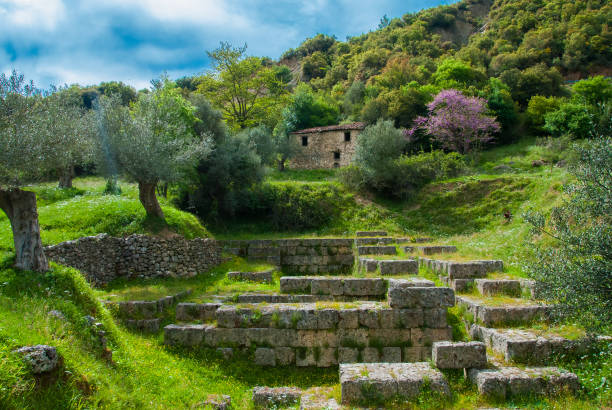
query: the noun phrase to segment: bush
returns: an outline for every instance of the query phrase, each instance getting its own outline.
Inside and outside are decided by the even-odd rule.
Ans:
[[[364,180],[365,184],[375,190],[383,192],[395,189],[389,177],[394,172],[393,160],[399,158],[406,143],[401,131],[395,128],[392,121],[380,121],[375,125],[367,127],[357,138],[357,144],[355,152],[355,163],[359,168]]]
[[[246,193],[241,199],[241,207],[238,211],[239,216],[265,218],[274,230],[283,231],[300,231],[321,228],[340,216],[342,209],[348,206],[348,197],[338,186],[329,184],[322,185],[314,184],[298,184],[290,182],[284,183],[269,183],[263,184]]]
[[[586,138],[590,136],[595,125],[594,116],[587,105],[569,102],[560,105],[558,110],[550,112],[545,115],[545,122],[544,129],[549,132],[555,137],[560,137],[564,135],[570,135],[578,139]]]
[[[445,153],[439,150],[411,156],[403,155],[391,162],[388,167],[386,173],[382,175],[383,181],[378,181],[378,185],[372,185],[371,181],[359,166],[355,165],[341,169],[339,175],[340,180],[349,187],[356,190],[368,190],[378,192],[391,197],[407,199],[428,183],[439,180],[457,176],[465,169],[464,157],[457,153]],[[382,191],[380,187],[386,187]]]

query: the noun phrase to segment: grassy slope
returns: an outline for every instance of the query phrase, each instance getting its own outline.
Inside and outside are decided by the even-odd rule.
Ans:
[[[92,290],[74,270],[54,266],[53,272],[45,275],[12,271],[6,258],[0,268],[0,408],[187,408],[206,399],[209,393],[230,394],[236,408],[248,408],[251,388],[256,385],[337,386],[338,377],[336,369],[255,369],[247,358],[240,357],[227,363],[209,351],[195,353],[165,347],[160,336],[147,336],[131,333],[114,323],[108,311],[102,307],[96,297],[116,293],[121,299],[125,286],[119,282],[105,292]],[[500,257],[510,264],[512,272],[522,274],[521,262],[527,255],[523,249],[528,230],[520,217],[521,212],[532,206],[547,207],[559,200],[559,187],[567,177],[563,170],[532,169],[529,162],[539,156],[538,148],[525,144],[489,152],[476,164],[481,174],[432,184],[409,203],[390,203],[377,199],[365,201],[360,199],[331,226],[316,232],[283,233],[282,235],[337,234],[365,228],[384,228],[399,234],[434,235],[439,243],[456,243],[467,256]],[[67,194],[44,185],[37,188],[44,243],[53,243],[107,230],[112,235],[146,231],[144,214],[138,206],[135,188],[124,184],[124,195],[117,197],[101,196],[102,180],[87,179],[76,182],[79,190]],[[602,377],[610,378],[610,356],[587,357],[564,366],[577,372],[587,387],[586,394],[578,399],[555,398],[551,401],[531,400],[513,403],[533,408],[589,408],[610,404],[610,385]],[[37,387],[22,362],[9,352],[17,347],[38,342],[57,346],[65,361],[65,370],[71,372],[49,387]],[[105,324],[113,354],[113,364],[103,359],[95,338],[82,318],[89,313]],[[165,206],[172,228],[189,236],[206,234],[205,229],[191,216]],[[465,385],[460,377],[451,377],[453,389],[462,393],[452,401],[455,408],[470,408],[492,404],[481,401],[472,387]],[[195,278],[193,285],[207,292],[230,289],[219,272],[211,272],[210,278]],[[10,229],[5,217],[0,215],[0,250],[11,257]],[[143,294],[172,292],[176,283],[157,283],[152,290],[142,285]],[[304,180],[324,183],[334,177],[332,172],[308,172]],[[503,162],[511,162],[515,172],[496,175],[492,168]],[[57,308],[66,314],[66,322],[50,317],[47,312]],[[500,214],[506,207],[516,216],[508,224]],[[300,172],[289,174],[291,180],[301,180]],[[259,234],[256,230],[249,232],[241,232],[244,237]],[[436,408],[430,403],[422,403],[421,408]],[[273,174],[270,179],[283,180],[284,176]],[[236,284],[234,291],[244,291]]]

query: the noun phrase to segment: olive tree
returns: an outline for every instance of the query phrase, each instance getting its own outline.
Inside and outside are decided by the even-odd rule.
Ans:
[[[39,271],[46,271],[50,267],[44,254],[40,233],[35,193],[21,188],[26,184],[41,177],[51,168],[48,160],[50,155],[56,148],[45,143],[43,130],[40,125],[41,97],[32,84],[26,84],[23,76],[14,71],[10,77],[0,73],[0,208],[6,213],[11,225],[16,256],[15,265],[19,269]]]
[[[207,136],[198,137],[194,132],[194,107],[182,97],[173,84],[166,80],[150,93],[142,93],[131,109],[121,105],[118,97],[100,97],[98,104],[100,130],[99,135],[98,156],[103,172],[110,174],[114,171],[121,173],[138,183],[140,201],[149,216],[165,219],[156,195],[156,187],[159,182],[175,182],[189,169],[193,169],[199,160],[205,157],[210,151],[210,140]]]
[[[92,159],[94,135],[94,128],[93,113],[86,110],[79,104],[80,100],[74,100],[68,90],[61,90],[44,98],[40,107],[39,128],[47,145],[57,149],[49,150],[47,161],[49,167],[56,170],[59,181],[59,188],[71,188],[73,179],[75,175],[74,167],[83,164]]]

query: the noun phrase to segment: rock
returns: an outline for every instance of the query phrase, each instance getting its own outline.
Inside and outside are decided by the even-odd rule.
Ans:
[[[290,387],[278,387],[274,388],[268,387],[258,387],[253,388],[252,399],[253,403],[256,408],[270,409],[273,408],[285,407],[300,404],[301,392],[300,388]]]
[[[395,287],[389,289],[388,294],[389,305],[393,308],[429,308],[450,307],[454,306],[454,292],[451,288],[431,287]]]
[[[49,316],[53,317],[60,320],[66,320],[66,318],[62,312],[58,310],[52,310],[50,311],[49,312]]]
[[[397,250],[395,246],[357,246],[358,255],[397,255]]]
[[[301,397],[300,410],[339,410],[340,407],[334,398],[330,397],[333,393],[333,389],[322,387],[315,387],[309,389],[303,393]]]
[[[386,275],[411,274],[415,275],[418,274],[418,262],[415,260],[381,260],[379,263],[381,275]]]
[[[532,161],[532,167],[540,167],[546,165],[546,163],[545,161],[540,159],[541,160],[536,160]]]
[[[227,395],[212,394],[208,396],[206,401],[200,403],[195,407],[201,407],[206,409],[219,410],[229,410],[231,407],[231,397]]]
[[[484,343],[480,342],[448,342],[444,341],[433,343],[432,350],[432,358],[436,366],[441,369],[483,368],[487,366],[486,348]]]
[[[34,346],[26,346],[18,349],[14,352],[23,356],[24,361],[30,365],[31,369],[34,374],[39,374],[51,372],[58,368],[60,357],[55,347],[44,345],[36,345]]]

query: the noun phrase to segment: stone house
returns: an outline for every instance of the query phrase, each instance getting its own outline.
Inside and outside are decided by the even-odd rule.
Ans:
[[[355,150],[357,137],[367,125],[361,122],[355,122],[355,123],[318,127],[300,130],[291,133],[291,137],[296,141],[298,147],[296,155],[291,160],[290,168],[306,169],[329,168],[335,168],[350,165]]]

